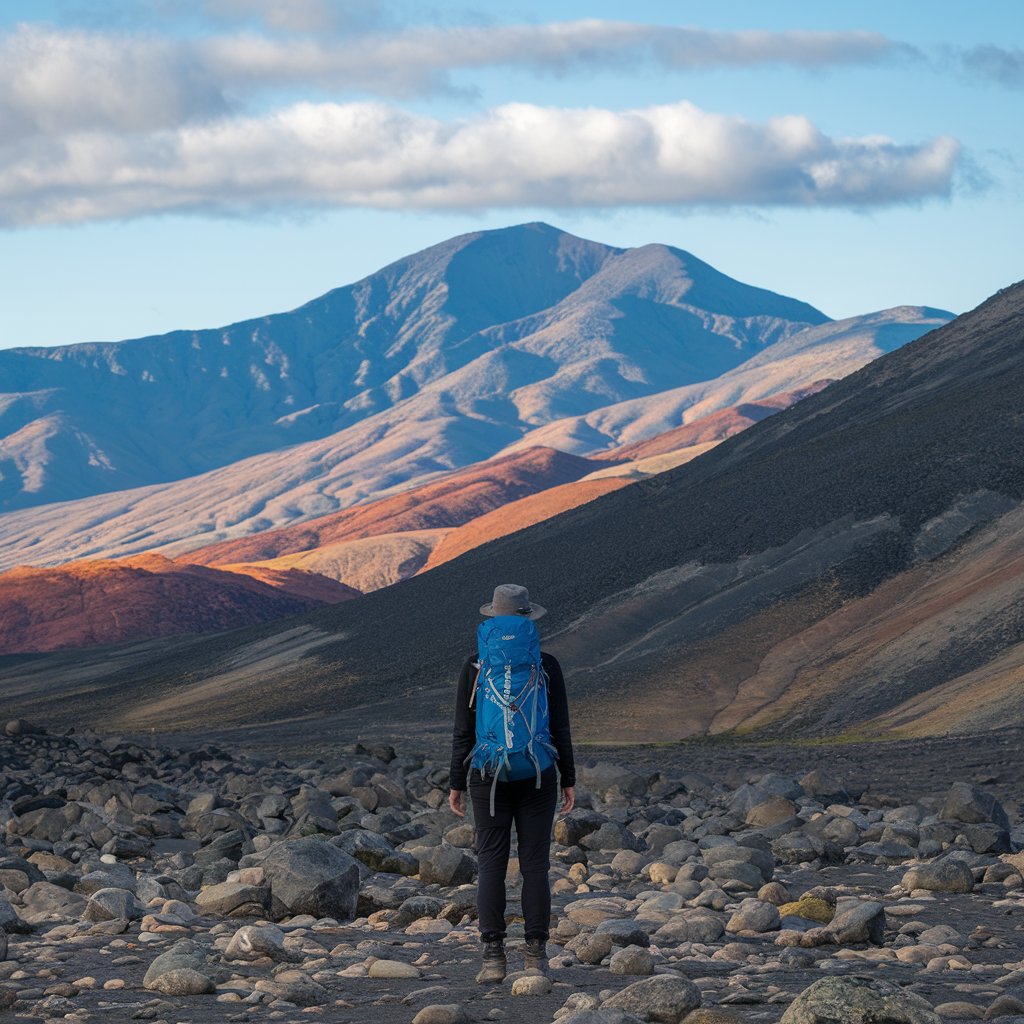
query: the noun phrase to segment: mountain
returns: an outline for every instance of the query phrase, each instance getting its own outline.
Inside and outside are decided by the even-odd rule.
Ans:
[[[192,477],[263,452],[325,438],[394,408],[435,382],[449,381],[424,403],[435,419],[451,414],[480,421],[480,429],[510,442],[530,425],[620,399],[715,376],[801,326],[824,323],[828,318],[805,303],[733,281],[686,252],[655,244],[627,251],[576,238],[543,223],[460,236],[394,263],[354,285],[339,288],[293,311],[212,330],[187,331],[121,342],[0,351],[0,508],[16,509]]]
[[[928,307],[901,306],[805,329],[772,345],[719,377],[598,408],[585,414],[557,419],[524,435],[509,450],[541,444],[580,454],[590,454],[604,448],[634,443],[659,435],[677,426],[691,423],[716,412],[804,388],[821,379],[842,379],[873,360],[954,319],[952,313]]]
[[[317,605],[347,600],[359,595],[349,587],[305,572],[277,573],[272,584],[230,572],[179,564],[155,554],[117,560],[85,560],[54,568],[18,567],[0,575],[0,651],[7,653],[79,648],[188,633],[207,633],[294,615]]]
[[[1024,495],[1024,436],[1018,426],[1024,399],[1024,284],[1017,284],[952,322],[905,345],[676,469],[627,486],[356,601],[308,613],[286,624],[257,626],[205,639],[123,651],[120,662],[7,659],[3,665],[14,713],[62,721],[83,714],[117,729],[207,727],[212,720],[327,736],[436,730],[440,743],[450,719],[454,675],[471,647],[478,607],[499,581],[520,580],[550,612],[541,623],[546,645],[565,665],[578,736],[604,740],[672,740],[704,731],[764,729],[774,736],[984,729],[1024,721],[1017,668],[1024,660],[1024,579],[1017,560]]]
[[[455,527],[529,493],[579,479],[601,466],[597,462],[545,448],[534,448],[477,464],[449,474],[432,483],[288,527],[188,551],[180,560],[207,565],[260,562],[288,555],[315,551],[343,543],[381,535]]]
[[[151,549],[172,557],[220,541],[255,534],[396,494],[437,479],[455,467],[542,445],[581,455],[616,444],[640,441],[725,408],[808,386],[822,377],[843,377],[884,352],[952,318],[952,314],[920,307],[898,308],[795,332],[717,378],[599,407],[584,416],[564,417],[531,431],[524,425],[498,429],[494,417],[474,409],[491,388],[494,403],[511,401],[503,389],[512,386],[507,375],[479,376],[484,360],[429,385],[395,407],[326,438],[256,456],[180,481],[7,513],[0,518],[0,569],[21,563],[54,564],[73,558],[121,556]],[[525,386],[511,395],[527,394]],[[495,358],[509,354],[498,348]]]

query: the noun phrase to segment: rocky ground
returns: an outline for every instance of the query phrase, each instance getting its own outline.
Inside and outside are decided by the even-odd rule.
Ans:
[[[1024,1017],[1024,839],[1013,750],[996,741],[988,768],[978,740],[957,758],[941,745],[907,762],[931,767],[879,780],[882,751],[874,762],[817,752],[743,756],[709,745],[698,770],[652,751],[602,751],[598,758],[581,757],[577,810],[555,823],[553,928],[548,974],[521,972],[518,901],[510,899],[510,974],[502,985],[478,986],[471,825],[447,811],[447,767],[437,755],[397,754],[388,744],[350,747],[324,759],[288,764],[210,745],[174,748],[88,733],[53,736],[17,720],[0,734],[0,1019],[199,1022],[321,1020],[441,1024],[482,1020],[716,1024],[740,1021],[792,1024],[937,1024],[942,1021]]]

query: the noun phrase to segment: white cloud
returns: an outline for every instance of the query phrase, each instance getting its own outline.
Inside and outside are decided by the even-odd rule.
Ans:
[[[910,201],[949,193],[960,150],[956,141],[943,136],[917,145],[898,145],[887,138],[830,139],[804,116],[779,117],[762,124],[708,112],[684,102],[623,112],[507,104],[470,119],[446,122],[379,103],[301,103],[263,116],[229,117],[136,135],[99,130],[73,133],[59,140],[28,139],[0,144],[0,224],[15,225],[125,218],[164,211],[244,211],[277,207],[354,206],[388,209],[450,209],[767,204],[856,207]]]
[[[132,132],[179,125],[197,117],[222,114],[228,109],[220,79],[193,48],[157,38],[132,36],[124,37],[80,30],[57,31],[22,24],[0,39],[0,141],[35,135],[59,137],[69,131],[104,129]]]
[[[515,65],[537,72],[558,74],[624,64],[651,65],[674,70],[780,62],[809,67],[878,60],[902,51],[882,35],[863,32],[713,32],[691,28],[586,20],[553,24],[302,33],[246,32],[198,38],[178,38],[21,25],[0,37],[0,136],[47,134],[80,129],[113,128],[128,131],[166,127],[226,112],[229,96],[240,105],[259,93],[282,88],[320,88],[338,98],[359,93],[395,97],[449,90],[453,71]],[[323,17],[339,18],[348,6],[309,0],[206,0],[208,6],[276,17],[294,27],[314,27]]]
[[[251,21],[264,25],[272,30],[291,32],[313,32],[371,24],[379,18],[379,4],[373,0],[203,0],[202,9],[215,20],[228,21]]]

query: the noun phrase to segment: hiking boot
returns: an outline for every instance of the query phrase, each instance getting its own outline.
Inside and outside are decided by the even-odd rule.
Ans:
[[[547,974],[548,964],[545,939],[528,939],[524,946],[524,969],[529,970],[536,970]]]
[[[505,979],[507,964],[503,941],[484,942],[482,965],[476,976],[476,981],[481,984],[488,983],[500,983]]]

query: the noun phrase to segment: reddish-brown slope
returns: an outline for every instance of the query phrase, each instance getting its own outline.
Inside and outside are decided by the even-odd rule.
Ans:
[[[741,432],[756,423],[823,389],[833,382],[827,378],[797,389],[727,408],[661,433],[651,438],[591,455],[593,459],[610,461],[637,460],[703,444],[722,441]]]
[[[426,571],[452,559],[484,543],[520,530],[588,502],[634,481],[624,477],[608,477],[565,484],[525,497],[477,518],[448,534],[436,547],[421,571]]]
[[[294,573],[277,587],[243,575],[206,567],[182,564],[153,553],[116,560],[82,560],[51,568],[17,567],[0,575],[0,653],[56,650],[190,633],[202,633],[242,626],[300,613],[324,602],[335,603],[358,595],[348,587],[322,578],[313,588],[305,573]]]
[[[540,446],[458,470],[433,482],[402,493],[290,526],[200,548],[177,556],[182,561],[208,565],[260,562],[297,552],[314,550],[329,544],[383,534],[457,526],[529,494],[579,479],[598,468],[591,460]]]

